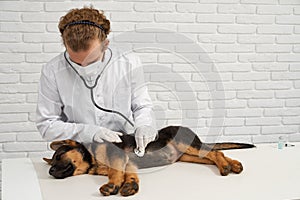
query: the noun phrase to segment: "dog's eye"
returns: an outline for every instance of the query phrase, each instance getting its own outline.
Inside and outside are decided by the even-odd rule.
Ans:
[[[61,155],[57,155],[55,159],[58,161],[61,159]]]

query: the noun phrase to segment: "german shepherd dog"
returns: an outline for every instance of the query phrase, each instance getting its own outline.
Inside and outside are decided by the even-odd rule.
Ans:
[[[105,196],[114,195],[119,192],[123,196],[128,196],[136,194],[139,189],[139,179],[137,173],[138,169],[168,165],[178,161],[195,163],[217,165],[221,175],[225,176],[232,172],[237,174],[242,172],[243,168],[242,164],[238,161],[227,157],[218,150],[234,149],[251,148],[256,146],[251,144],[233,143],[220,143],[212,144],[202,143],[195,133],[188,128],[180,126],[169,126],[158,131],[158,136],[156,140],[147,145],[144,157],[139,157],[134,154],[134,150],[136,146],[134,135],[125,135],[121,136],[122,143],[112,143],[108,142],[93,144],[88,148],[81,144],[75,141],[69,140],[58,141],[52,142],[50,146],[55,152],[52,159],[43,158],[50,165],[49,174],[56,178],[60,179],[72,176],[83,174],[105,175],[108,176],[108,183],[100,187],[100,192]]]

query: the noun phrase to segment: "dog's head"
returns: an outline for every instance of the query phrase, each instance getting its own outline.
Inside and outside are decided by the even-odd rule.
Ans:
[[[77,142],[70,140],[64,140],[62,141],[56,141],[51,143],[50,146],[55,152],[51,159],[43,158],[47,163],[51,166],[49,170],[49,174],[56,178],[60,179],[72,176],[88,173],[88,171],[91,167],[93,163],[93,158],[89,151],[81,144]]]

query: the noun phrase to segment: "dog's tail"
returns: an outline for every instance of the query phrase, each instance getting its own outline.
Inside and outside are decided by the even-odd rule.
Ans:
[[[252,148],[256,147],[256,146],[252,144],[240,143],[209,143],[204,145],[208,146],[211,150],[224,150],[237,149],[241,149]]]

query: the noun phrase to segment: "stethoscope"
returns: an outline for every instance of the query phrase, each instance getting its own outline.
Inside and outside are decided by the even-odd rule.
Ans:
[[[105,69],[108,65],[110,62],[112,58],[112,51],[109,47],[108,49],[111,54],[109,60],[108,60],[100,74],[97,76],[95,81],[93,85],[88,85],[86,81],[83,76],[79,74],[79,73],[69,61],[66,55],[67,51],[64,52],[64,56],[66,61],[80,78],[83,82],[86,88],[88,88],[90,91],[92,103],[93,103],[95,107],[105,112],[118,114],[119,115],[124,119],[133,127],[134,127],[134,125],[126,116],[119,112],[114,110],[108,109],[102,107],[97,104],[94,98],[94,87],[95,89],[97,85],[99,80],[101,77]]]

